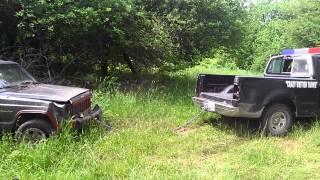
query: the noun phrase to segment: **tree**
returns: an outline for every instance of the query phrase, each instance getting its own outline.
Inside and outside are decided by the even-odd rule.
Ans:
[[[19,4],[14,1],[0,1],[0,56],[1,54],[1,50],[2,52],[6,49],[1,49],[4,48],[10,49],[16,44],[17,36],[17,26],[18,20],[15,14],[19,9]]]

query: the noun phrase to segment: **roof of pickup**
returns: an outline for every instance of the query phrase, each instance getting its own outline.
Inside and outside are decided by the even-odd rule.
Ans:
[[[292,55],[296,54],[294,55],[303,54],[320,54],[320,47],[315,47],[311,48],[307,48],[291,49],[286,49],[282,50],[281,55]]]
[[[17,63],[12,61],[8,61],[2,60],[0,58],[0,65],[3,64],[17,64]]]

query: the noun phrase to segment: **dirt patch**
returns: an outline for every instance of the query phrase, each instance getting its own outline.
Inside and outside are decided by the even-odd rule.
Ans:
[[[225,152],[227,151],[229,146],[226,144],[222,143],[220,144],[214,145],[213,147],[205,148],[201,150],[202,156],[205,157],[209,157],[219,153]]]
[[[303,148],[304,144],[301,140],[287,139],[277,139],[276,142],[277,146],[281,148],[279,149],[282,149],[285,153],[289,154],[293,154],[298,152],[299,150]]]
[[[186,128],[181,128],[175,131],[176,134],[181,135],[188,135],[196,131],[198,129],[196,128],[190,128],[184,127]]]
[[[207,157],[214,156],[212,155],[224,153],[235,147],[236,147],[244,143],[245,141],[244,139],[240,138],[233,139],[233,138],[231,139],[218,139],[211,141],[208,143],[207,143],[206,147],[201,150],[202,156]]]
[[[218,165],[223,165],[226,161],[224,157],[225,156],[215,156],[205,157],[194,154],[191,154],[187,156],[185,155],[178,155],[174,157],[173,156],[169,157],[159,156],[155,156],[147,157],[146,160],[151,164],[155,166],[159,165],[168,164],[172,165],[179,168],[186,168],[190,167],[195,168],[202,168],[208,164],[212,163]]]

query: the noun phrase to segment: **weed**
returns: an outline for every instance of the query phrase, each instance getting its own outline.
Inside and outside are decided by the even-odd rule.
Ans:
[[[205,68],[201,66],[174,73],[160,74],[145,74],[141,76],[120,79],[120,84],[115,91],[105,91],[103,86],[94,92],[94,99],[104,110],[104,119],[112,124],[118,131],[108,132],[94,124],[76,140],[70,131],[66,131],[34,147],[23,144],[17,144],[10,140],[10,137],[3,136],[0,145],[0,179],[16,178],[23,179],[98,179],[120,178],[143,179],[235,179],[239,178],[250,179],[284,179],[319,178],[320,163],[318,159],[320,155],[320,125],[316,122],[306,126],[301,122],[296,124],[292,132],[287,137],[277,138],[269,138],[257,136],[249,121],[241,120],[225,120],[212,113],[206,113],[197,121],[189,126],[179,133],[173,133],[173,129],[187,120],[200,110],[191,103],[197,72],[249,75],[253,73],[239,70],[219,69],[209,66]]]

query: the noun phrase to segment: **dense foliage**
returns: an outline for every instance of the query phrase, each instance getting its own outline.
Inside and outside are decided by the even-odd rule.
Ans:
[[[190,0],[186,1],[144,0],[125,0],[121,1],[115,0],[89,0],[75,1],[67,0],[45,1],[36,0],[30,1],[21,0],[17,2],[11,1],[2,1],[0,8],[3,13],[1,21],[1,28],[4,32],[1,37],[1,48],[14,46],[14,51],[2,53],[2,57],[9,57],[14,59],[21,58],[28,63],[34,59],[37,54],[37,61],[48,61],[52,70],[58,75],[66,71],[66,67],[70,64],[79,72],[93,73],[98,71],[103,75],[107,75],[109,71],[114,71],[114,69],[128,68],[134,73],[139,70],[154,68],[162,70],[170,70],[184,67],[194,64],[201,55],[205,55],[213,48],[233,45],[241,29],[237,20],[242,12],[240,4],[233,0],[218,1],[204,1]]]
[[[0,58],[19,61],[25,66],[32,69],[34,73],[43,72],[51,78],[58,79],[65,75],[76,75],[99,74],[103,77],[117,71],[123,71],[130,70],[134,73],[146,70],[175,70],[196,64],[203,57],[216,57],[220,64],[249,69],[262,69],[266,61],[271,54],[277,54],[282,48],[291,48],[315,46],[320,44],[320,12],[318,6],[320,0],[308,0],[304,1],[294,0],[262,0],[258,1],[214,0],[203,1],[195,0],[96,0],[82,0],[78,1],[64,0],[5,0],[0,2]]]
[[[320,13],[318,5],[320,2],[319,0],[308,0],[304,1],[294,0],[280,1],[264,0],[253,4],[249,7],[246,20],[242,21],[245,23],[244,29],[246,36],[243,38],[241,47],[237,51],[241,55],[239,61],[237,61],[237,65],[242,68],[251,68],[256,70],[260,70],[264,68],[266,62],[270,55],[279,53],[282,49],[289,48],[293,48],[312,47],[320,45],[320,31],[319,27],[320,19]]]

